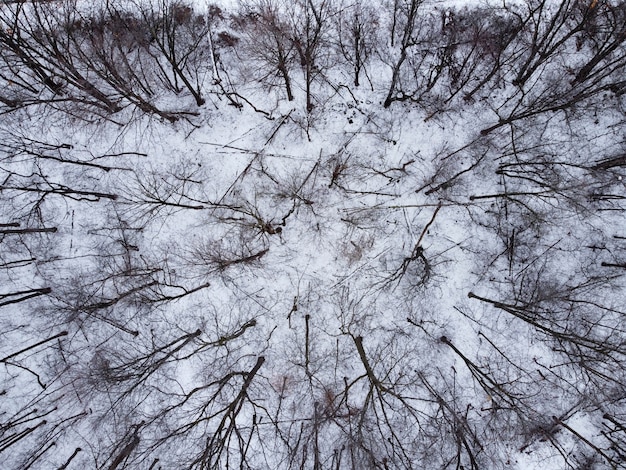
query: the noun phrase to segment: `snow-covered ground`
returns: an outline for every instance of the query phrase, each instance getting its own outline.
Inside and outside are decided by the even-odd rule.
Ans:
[[[626,460],[624,285],[625,262],[623,73],[626,67],[623,7],[605,2],[485,4],[455,12],[455,3],[380,2],[352,3],[252,1],[236,15],[237,1],[209,11],[210,25],[187,8],[171,9],[178,36],[166,36],[159,14],[142,18],[106,13],[99,21],[68,3],[2,5],[1,35],[0,198],[0,456],[1,468],[203,469],[208,468],[294,469],[499,469],[624,468]],[[361,54],[360,86],[354,85],[356,54]],[[45,38],[43,25],[55,31],[65,33]],[[294,100],[287,100],[287,75]]]

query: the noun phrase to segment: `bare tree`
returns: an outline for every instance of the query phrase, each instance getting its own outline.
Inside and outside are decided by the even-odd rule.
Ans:
[[[416,38],[418,31],[418,15],[422,1],[420,0],[410,0],[407,2],[402,2],[400,9],[398,6],[399,1],[394,3],[394,10],[393,19],[391,47],[394,48],[397,33],[399,37],[397,48],[397,53],[391,65],[392,76],[387,95],[383,105],[386,109],[397,98],[396,94],[402,91],[399,89],[401,73],[405,62],[411,51],[416,45]]]
[[[365,4],[354,4],[343,7],[338,16],[337,24],[338,34],[337,45],[347,63],[352,67],[353,73],[353,83],[355,87],[361,86],[362,76],[364,73],[373,88],[371,80],[368,76],[366,67],[375,48],[377,39],[376,28],[379,24],[376,14],[373,8]]]
[[[280,78],[288,101],[293,101],[294,97],[292,81],[292,77],[295,53],[295,48],[292,39],[292,32],[282,4],[276,1],[268,0],[264,0],[253,3],[244,3],[240,14],[237,19],[237,26],[242,32],[245,39],[236,49],[242,48],[245,55],[241,59],[244,63],[249,60],[258,61],[259,65],[251,70],[255,78],[270,87],[275,86],[274,78],[277,74]]]
[[[329,17],[334,14],[332,0],[299,0],[294,3],[292,12],[293,30],[293,43],[299,57],[304,74],[306,101],[306,112],[312,112],[314,105],[314,91],[312,87],[318,76],[324,73],[324,65],[323,56],[328,46]]]
[[[183,88],[191,94],[198,106],[202,105],[206,102],[202,92],[205,76],[211,72],[210,63],[211,45],[206,41],[209,34],[207,17],[196,13],[193,8],[178,1],[160,0],[140,9],[141,14],[150,32],[153,47],[158,54],[157,61],[161,58],[166,62],[160,65],[165,79],[174,92],[179,93]],[[169,67],[169,72],[165,69],[165,64]]]

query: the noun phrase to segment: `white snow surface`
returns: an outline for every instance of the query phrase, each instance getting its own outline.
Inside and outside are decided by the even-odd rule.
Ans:
[[[4,357],[0,385],[0,456],[6,468],[97,468],[271,468],[462,468],[503,469],[618,468],[622,461],[604,433],[609,415],[624,423],[623,268],[601,265],[624,262],[623,166],[589,169],[598,162],[621,155],[624,136],[622,98],[599,95],[566,113],[548,112],[480,134],[516,108],[518,89],[506,81],[462,105],[459,99],[434,110],[423,104],[399,100],[384,108],[395,50],[370,60],[361,87],[352,86],[350,70],[334,63],[315,83],[315,107],[307,112],[302,69],[294,67],[294,101],[287,102],[281,85],[267,86],[241,77],[258,75],[257,63],[235,62],[238,52],[224,48],[221,60],[241,107],[234,107],[206,71],[206,104],[197,107],[187,92],[158,97],[162,109],[193,112],[175,122],[128,107],[109,118],[74,116],[43,104],[0,116],[2,224],[20,223],[19,228],[56,228],[54,232],[1,235],[0,357]],[[24,302],[1,304],[12,292],[51,289]],[[532,169],[517,178],[502,175],[521,166]],[[23,190],[27,186],[55,190],[48,194]],[[234,28],[226,19],[211,34]],[[62,335],[17,355],[22,349],[57,335]],[[600,191],[615,196],[609,201],[592,197]],[[463,2],[444,2],[436,8],[463,6]],[[237,5],[223,0],[224,12]]]

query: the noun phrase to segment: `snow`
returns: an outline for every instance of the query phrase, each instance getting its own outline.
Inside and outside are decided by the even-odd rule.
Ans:
[[[333,56],[313,81],[315,108],[306,111],[305,80],[296,59],[291,66],[295,100],[287,102],[280,80],[258,81],[265,65],[259,57],[247,58],[243,33],[239,49],[219,46],[222,84],[202,75],[207,104],[197,107],[188,91],[160,90],[153,102],[167,112],[192,112],[173,123],[130,105],[105,119],[73,106],[36,104],[0,116],[1,224],[19,223],[19,228],[56,228],[56,233],[2,234],[0,295],[49,287],[52,293],[0,306],[0,359],[67,330],[66,334],[3,361],[0,389],[0,455],[8,469],[27,468],[85,468],[373,468],[511,468],[522,470],[622,466],[620,432],[601,434],[624,416],[623,264],[624,260],[623,165],[607,166],[606,160],[621,157],[623,138],[622,97],[606,90],[558,111],[525,116],[486,133],[480,131],[527,109],[550,108],[551,77],[562,75],[570,59],[546,61],[521,92],[510,82],[525,48],[514,45],[499,77],[466,102],[461,94],[443,104],[451,85],[443,78],[421,97],[383,107],[398,49],[389,50],[387,29],[378,24],[379,49],[365,64],[371,82],[353,88],[350,65]],[[438,56],[428,53],[419,72],[403,74],[401,85],[421,93]],[[227,14],[212,29],[240,34]],[[425,4],[427,11],[465,6],[463,1]],[[236,2],[223,2],[224,12],[235,11]],[[329,29],[325,47],[336,44]],[[563,47],[574,56],[575,41]]]

